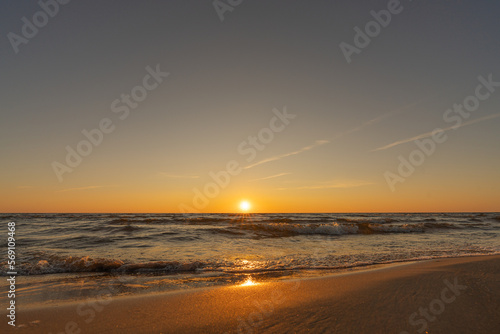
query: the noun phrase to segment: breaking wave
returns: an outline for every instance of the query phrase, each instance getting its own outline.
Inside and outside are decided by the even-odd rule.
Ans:
[[[261,236],[282,237],[300,235],[336,235],[359,234],[407,233],[422,233],[432,229],[459,229],[464,227],[457,224],[441,222],[431,222],[408,224],[385,224],[368,222],[344,223],[333,222],[331,223],[317,223],[301,224],[279,223],[244,223],[224,229],[219,229],[212,231],[216,233],[228,233],[229,230],[234,232],[240,230],[253,232]],[[470,227],[477,226],[484,226],[481,224],[469,224]]]
[[[50,255],[45,254],[45,259],[32,259],[32,261],[22,263],[17,266],[18,275],[36,275],[70,273],[100,273],[123,274],[164,274],[187,273],[215,272],[226,273],[246,273],[269,272],[297,270],[332,270],[367,266],[371,265],[434,259],[439,258],[500,254],[500,250],[486,249],[478,247],[472,247],[451,251],[409,251],[405,253],[378,253],[330,256],[316,258],[312,257],[252,261],[242,260],[230,261],[226,260],[212,261],[155,261],[131,263],[117,259],[95,258],[87,256],[81,257]],[[7,276],[8,267],[6,262],[1,262],[0,267],[0,276]]]
[[[63,273],[103,272],[133,273],[158,272],[172,272],[195,271],[202,268],[208,264],[197,261],[184,263],[176,261],[163,261],[136,263],[127,263],[124,261],[116,259],[98,258],[93,258],[89,256],[80,257],[51,255],[44,254],[43,258],[39,256],[17,265],[17,272],[21,275],[33,275]],[[8,271],[7,262],[1,263],[0,274],[5,275]]]

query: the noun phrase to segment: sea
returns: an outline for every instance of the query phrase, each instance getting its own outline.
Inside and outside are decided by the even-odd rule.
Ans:
[[[352,214],[328,213],[272,214],[0,214],[1,230],[0,243],[3,255],[0,259],[0,276],[10,276],[7,256],[8,240],[8,222],[15,222],[15,243],[16,303],[27,307],[85,300],[104,294],[109,297],[187,290],[192,289],[319,276],[388,264],[442,258],[500,254],[500,213],[374,213]],[[9,285],[5,278],[0,283],[3,292],[0,301],[5,306]]]

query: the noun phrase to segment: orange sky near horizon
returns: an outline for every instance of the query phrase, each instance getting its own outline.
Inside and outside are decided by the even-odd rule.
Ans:
[[[480,195],[470,196],[474,193],[464,188],[447,189],[441,188],[431,192],[423,186],[416,190],[402,190],[392,193],[385,189],[386,185],[373,184],[359,187],[342,189],[281,190],[246,187],[230,186],[213,199],[207,199],[208,204],[200,209],[193,203],[194,191],[183,191],[178,194],[170,193],[159,190],[150,190],[137,188],[128,190],[124,187],[94,188],[59,191],[30,188],[16,188],[1,195],[2,212],[7,213],[39,212],[44,213],[70,212],[87,213],[181,213],[180,204],[192,208],[191,212],[214,213],[226,213],[241,212],[239,205],[242,200],[248,200],[251,204],[250,212],[268,213],[321,212],[330,213],[365,212],[499,212],[500,208],[495,197],[495,188],[482,189]]]

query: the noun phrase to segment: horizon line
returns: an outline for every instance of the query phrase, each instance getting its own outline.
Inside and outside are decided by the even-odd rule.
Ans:
[[[188,212],[184,213],[178,212],[0,212],[1,215],[8,214],[177,214],[181,215],[188,214],[241,214],[247,215],[256,214],[315,214],[313,213],[322,214],[365,214],[369,213],[373,214],[390,213],[398,214],[409,213],[500,213],[500,211],[377,211],[358,211],[342,212],[320,211],[289,212],[276,211],[274,212]]]

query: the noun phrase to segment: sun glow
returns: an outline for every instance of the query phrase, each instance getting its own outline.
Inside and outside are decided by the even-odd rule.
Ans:
[[[241,201],[239,205],[240,209],[240,210],[245,211],[245,212],[250,210],[251,206],[251,204],[247,201]]]

